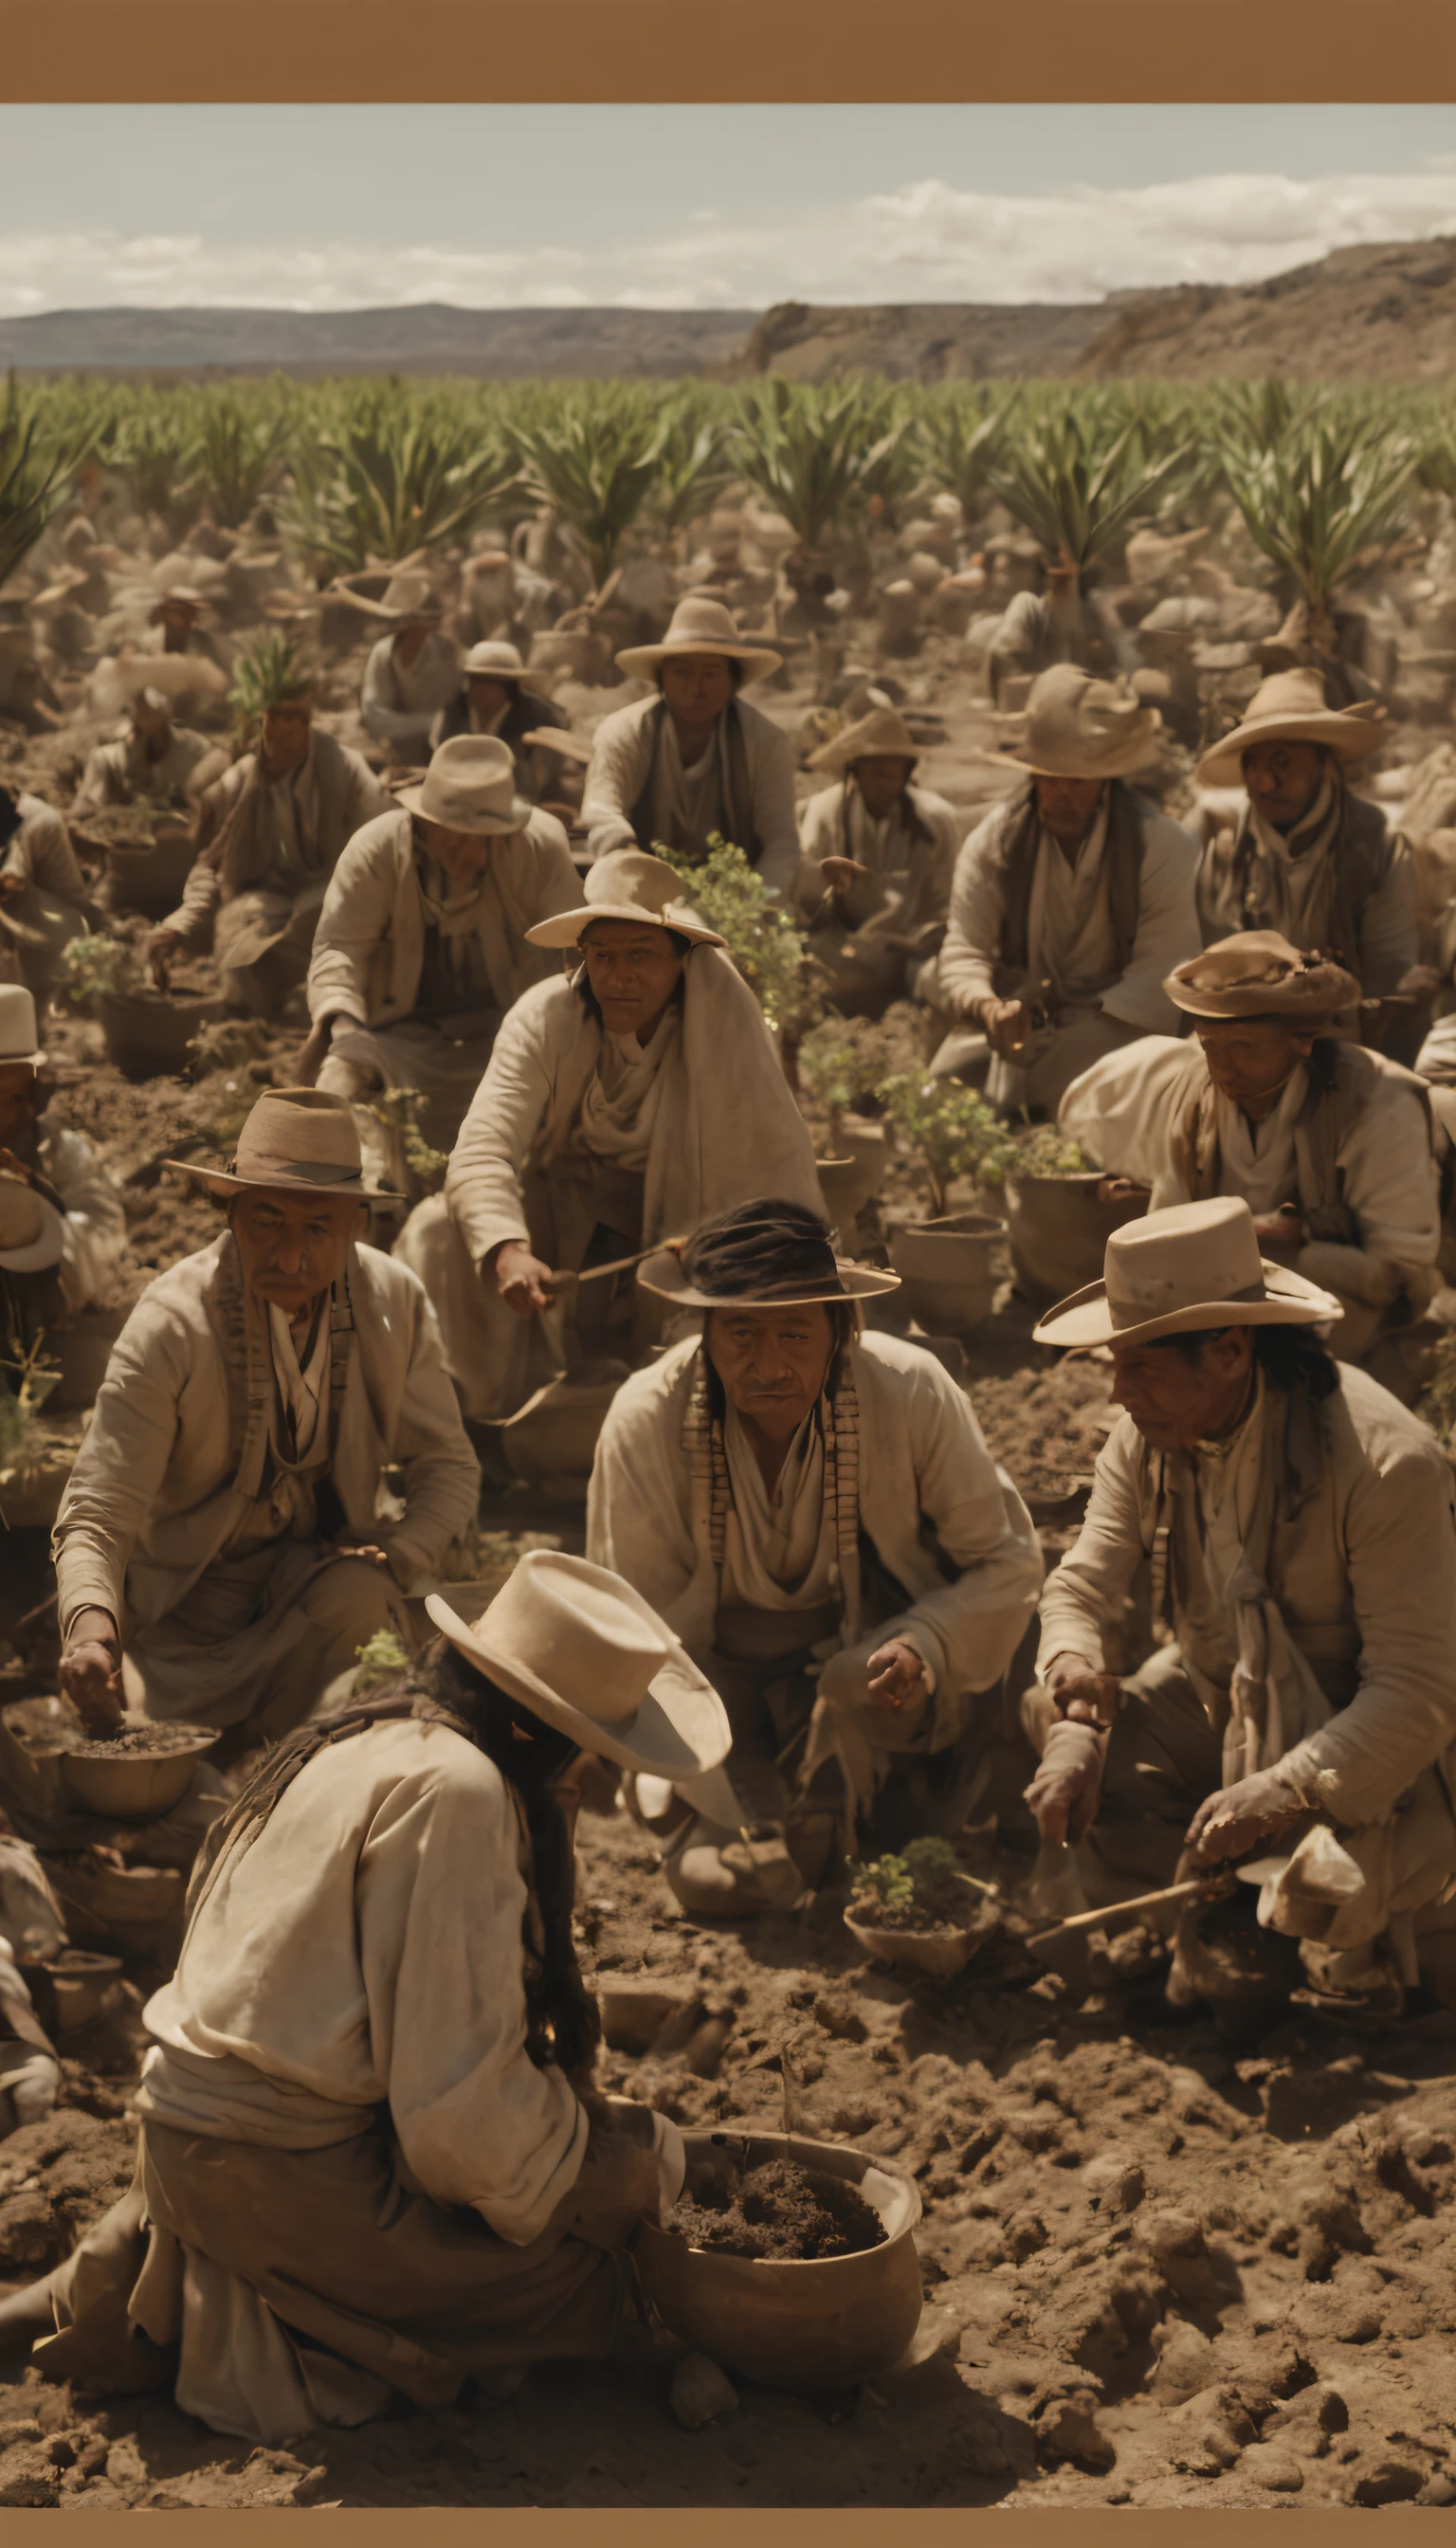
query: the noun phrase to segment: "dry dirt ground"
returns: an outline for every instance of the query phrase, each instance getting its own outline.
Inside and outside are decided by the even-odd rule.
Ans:
[[[107,2405],[46,2384],[13,2358],[0,2364],[0,2506],[831,2503],[1211,2505],[1456,2503],[1456,2124],[1451,2093],[1456,2020],[1358,2034],[1300,2007],[1252,2043],[1168,2009],[1151,1959],[1111,1960],[1103,1984],[1081,1998],[1004,1942],[987,1944],[954,1984],[916,1982],[866,1963],[842,1925],[843,1893],[821,1892],[797,1912],[712,1932],[681,1919],[644,1839],[623,1816],[591,1814],[581,1824],[579,1919],[583,1959],[604,1992],[635,1982],[666,1994],[677,2050],[603,2053],[602,2080],[693,2126],[780,2125],[853,2141],[914,2174],[925,2210],[917,2240],[927,2299],[917,2360],[857,2394],[813,2401],[737,2382],[738,2406],[695,2433],[675,2421],[664,2370],[543,2369],[509,2405],[402,2416],[264,2452],[209,2433],[158,2395]],[[55,2115],[0,2143],[0,2287],[43,2272],[128,2181],[139,2005],[160,1976],[133,1963],[109,2013],[65,2042],[66,2093]],[[289,1038],[191,1083],[124,1084],[100,1057],[95,1030],[80,1023],[56,1030],[57,1114],[103,1139],[126,1177],[137,1283],[213,1230],[212,1210],[157,1164],[181,1134],[210,1121],[221,1148],[262,1076],[288,1077]],[[966,1349],[981,1423],[1043,1521],[1049,1556],[1062,1548],[1109,1417],[1104,1372],[1039,1362],[1026,1304],[1007,1299]],[[581,1546],[581,1504],[551,1504],[522,1491],[487,1502],[483,1526]],[[1014,1809],[965,1835],[966,1864],[1009,1886],[1030,1871],[1030,1824]],[[14,1539],[4,1633],[46,1586],[44,1543],[30,1532]],[[40,1688],[32,1648],[0,1661],[3,1695]],[[946,752],[927,772],[950,794],[964,768]],[[913,677],[920,697],[953,702],[933,667]],[[1028,1768],[1006,1750],[1008,1796]]]

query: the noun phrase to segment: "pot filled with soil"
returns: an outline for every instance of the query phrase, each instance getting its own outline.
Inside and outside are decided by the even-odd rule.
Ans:
[[[683,2196],[662,2225],[641,2222],[631,2244],[645,2294],[672,2332],[742,2378],[798,2391],[845,2388],[886,2371],[905,2353],[920,2320],[921,2274],[912,2234],[922,2208],[913,2182],[861,2150],[797,2136],[763,2132],[744,2137],[685,2133],[687,2172]]]
[[[1102,1279],[1106,1242],[1113,1232],[1148,1211],[1149,1189],[1104,1173],[1072,1142],[1046,1126],[1019,1146],[1016,1163],[1007,1167],[1004,1186],[1006,1216],[1016,1287],[1023,1297],[1057,1300]]]
[[[162,1075],[180,1075],[188,1064],[190,1045],[204,1023],[224,1015],[224,1004],[216,998],[176,997],[155,989],[139,988],[99,994],[96,1005],[110,1060],[129,1079],[139,1080]]]
[[[929,1836],[908,1844],[902,1855],[883,1857],[859,1870],[855,1892],[844,1914],[844,1924],[859,1945],[878,1962],[908,1966],[939,1979],[952,1979],[1000,1924],[995,1894],[963,1874],[949,1842]]]
[[[61,1760],[62,1782],[72,1804],[109,1820],[143,1822],[160,1818],[176,1806],[191,1784],[199,1759],[219,1742],[219,1733],[196,1726],[133,1721],[108,1740],[72,1739],[66,1743]]]
[[[820,1187],[828,1217],[847,1238],[859,1214],[882,1185],[889,1159],[888,1137],[884,1125],[847,1114],[837,1114],[831,1126],[830,1154],[816,1161]]]
[[[930,1333],[963,1335],[980,1325],[991,1314],[998,1280],[994,1254],[1007,1235],[1006,1224],[990,1215],[971,1212],[891,1227],[889,1241],[890,1264],[902,1279],[901,1302],[923,1329]]]

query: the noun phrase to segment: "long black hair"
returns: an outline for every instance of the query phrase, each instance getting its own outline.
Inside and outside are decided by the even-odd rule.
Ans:
[[[1324,1343],[1307,1326],[1271,1324],[1252,1327],[1253,1358],[1263,1372],[1266,1384],[1284,1392],[1303,1391],[1316,1405],[1329,1398],[1339,1386],[1339,1366]],[[1211,1328],[1178,1332],[1163,1340],[1191,1365],[1197,1366],[1205,1348],[1223,1329]]]

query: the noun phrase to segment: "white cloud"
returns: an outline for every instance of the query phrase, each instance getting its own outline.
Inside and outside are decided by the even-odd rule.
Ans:
[[[1277,175],[1201,175],[1172,183],[1105,190],[1081,184],[1017,195],[971,193],[932,176],[891,192],[824,206],[784,230],[694,211],[677,229],[632,239],[586,233],[577,245],[505,251],[449,243],[396,247],[354,236],[294,246],[216,244],[200,233],[138,236],[93,231],[0,236],[0,316],[128,304],[158,308],[224,304],[317,312],[438,301],[471,307],[758,308],[789,297],[830,303],[919,300],[1077,302],[1155,284],[1255,281],[1344,246],[1456,232],[1456,160],[1446,158],[1404,171],[1296,182]]]

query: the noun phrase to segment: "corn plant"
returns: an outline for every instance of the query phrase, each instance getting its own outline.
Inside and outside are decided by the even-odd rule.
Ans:
[[[1224,461],[1228,486],[1253,541],[1292,581],[1313,612],[1324,609],[1337,586],[1353,571],[1362,551],[1390,537],[1403,522],[1421,451],[1410,435],[1373,431],[1355,415],[1340,419],[1320,415],[1259,453],[1228,446]]]
[[[0,410],[0,588],[20,565],[68,495],[72,478],[89,444],[89,427],[58,431],[52,415],[50,431],[44,429],[46,410],[41,403],[27,404],[19,392],[13,374],[8,379],[4,405]]]
[[[984,1185],[1000,1185],[1016,1155],[1005,1124],[978,1093],[952,1079],[935,1079],[918,1072],[903,1072],[881,1082],[876,1093],[884,1111],[911,1151],[919,1158],[929,1191],[932,1219],[947,1214],[949,1187],[956,1177],[969,1176]]]
[[[806,550],[822,549],[831,535],[862,519],[872,499],[889,505],[909,488],[917,464],[908,437],[909,415],[897,393],[883,384],[840,383],[812,386],[774,376],[744,391],[731,446],[736,469],[789,524]]]
[[[232,395],[209,396],[201,406],[192,473],[218,525],[235,530],[245,522],[262,497],[277,483],[290,433],[290,419],[285,408],[261,413]]]
[[[1081,579],[1098,560],[1138,524],[1152,517],[1184,463],[1187,448],[1177,445],[1150,466],[1145,457],[1145,431],[1135,416],[1110,431],[1116,419],[1106,414],[1086,420],[1071,406],[1046,413],[1008,444],[987,478],[992,493],[1039,542],[1051,566]]]
[[[237,659],[228,700],[236,733],[244,740],[255,737],[268,708],[304,695],[310,687],[310,671],[292,640],[279,631],[269,630]]]
[[[661,478],[664,438],[654,398],[629,387],[612,384],[583,389],[511,425],[510,436],[521,476],[542,502],[553,506],[577,533],[587,551],[597,590],[603,586]]]
[[[985,509],[990,500],[990,477],[1003,457],[1012,420],[1023,395],[1019,387],[1002,396],[983,388],[971,389],[958,385],[931,393],[914,423],[914,441],[930,481],[958,498],[963,520],[968,527]]]
[[[515,480],[517,466],[499,438],[466,416],[438,412],[385,397],[361,404],[295,453],[292,496],[282,509],[283,528],[321,573],[361,570],[371,563],[393,564],[465,535]]]

